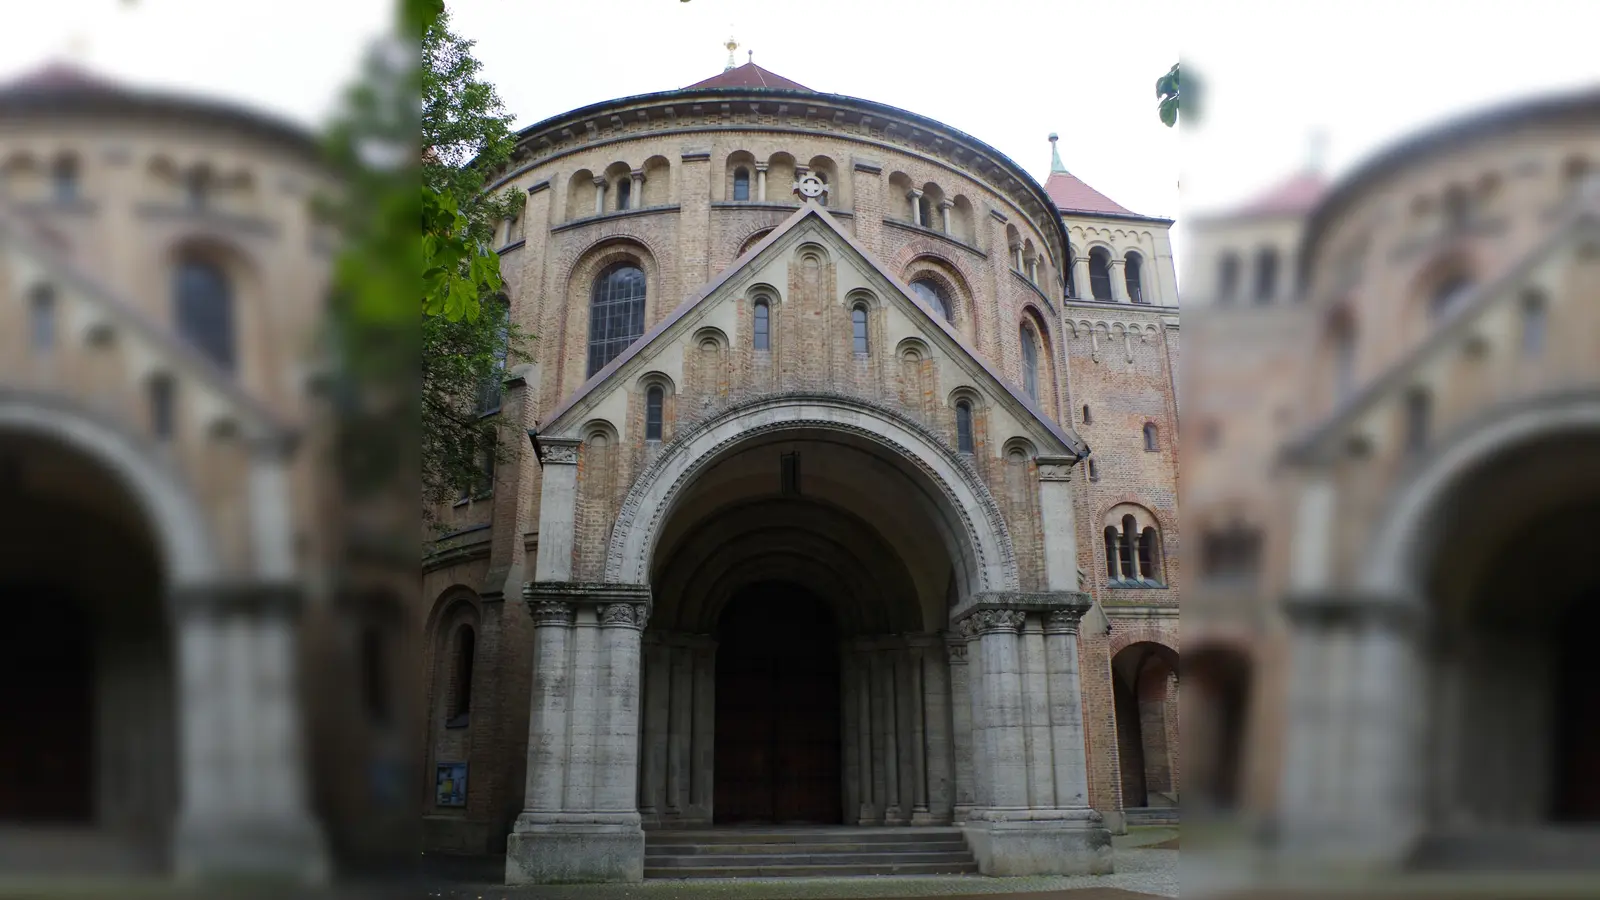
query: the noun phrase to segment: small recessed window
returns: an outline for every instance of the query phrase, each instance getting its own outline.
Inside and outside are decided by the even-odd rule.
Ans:
[[[750,197],[750,178],[748,170],[742,167],[735,170],[733,188],[733,201],[748,201]]]
[[[617,211],[626,210],[630,208],[631,194],[631,181],[623,179],[618,182],[617,193]]]
[[[1098,481],[1100,477],[1096,460],[1090,459],[1088,462],[1088,467],[1089,479],[1092,481]]]
[[[40,285],[31,292],[30,309],[30,328],[31,342],[34,349],[43,352],[51,350],[56,342],[57,310],[54,291],[49,285]]]
[[[770,350],[770,304],[765,300],[759,300],[754,303],[753,314],[753,349],[760,351]]]
[[[1038,390],[1038,348],[1036,336],[1032,328],[1027,324],[1023,324],[1020,329],[1020,340],[1022,356],[1022,364],[1023,386],[1029,397],[1037,401],[1039,397]]]
[[[956,412],[958,447],[959,452],[970,454],[974,452],[973,420],[971,404],[964,400],[958,402],[956,406]]]
[[[659,385],[653,385],[648,389],[646,404],[646,440],[653,441],[658,441],[662,440],[664,393],[663,388]]]
[[[1159,446],[1158,429],[1154,423],[1146,423],[1143,430],[1144,442],[1145,451],[1159,451]]]
[[[854,352],[863,355],[869,353],[868,324],[866,307],[858,305],[852,309],[853,344]]]
[[[1130,300],[1134,303],[1145,303],[1142,290],[1141,257],[1136,253],[1131,252],[1126,255],[1124,268],[1125,284]]]
[[[1082,406],[1082,421],[1084,425],[1091,424],[1092,420],[1091,411],[1089,405],[1086,404]]]

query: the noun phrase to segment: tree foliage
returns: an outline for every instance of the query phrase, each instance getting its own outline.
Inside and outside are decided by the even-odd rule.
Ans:
[[[1175,126],[1178,121],[1180,109],[1180,63],[1175,63],[1168,72],[1157,79],[1156,88],[1158,99],[1158,110],[1161,121],[1169,127]]]

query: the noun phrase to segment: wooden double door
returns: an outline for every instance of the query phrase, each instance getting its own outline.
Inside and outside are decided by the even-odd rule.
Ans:
[[[716,824],[837,824],[842,821],[839,657],[837,632],[829,609],[809,593],[786,585],[762,585],[744,593],[727,608],[720,621],[716,679],[714,807]]]

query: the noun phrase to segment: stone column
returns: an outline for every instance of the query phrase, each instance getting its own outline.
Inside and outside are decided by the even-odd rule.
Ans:
[[[922,190],[913,188],[907,192],[907,196],[910,203],[911,211],[911,220],[913,224],[924,227],[928,227],[922,220],[920,201],[924,194]]]
[[[642,630],[648,617],[650,594],[647,586],[538,580],[523,587],[537,629],[524,808],[507,839],[506,883],[637,882],[643,879],[644,838],[636,800],[639,742],[639,671]],[[538,569],[557,568],[541,545]],[[561,518],[545,499],[540,519]],[[548,464],[545,485],[566,466]]]
[[[938,205],[941,215],[941,221],[943,232],[946,236],[953,235],[952,218],[954,203],[948,199],[941,199]]]
[[[766,202],[767,198],[767,173],[769,164],[764,162],[758,162],[754,164],[757,175],[757,192],[756,199],[760,202]]]
[[[965,822],[976,804],[976,790],[974,780],[975,763],[973,745],[972,701],[968,681],[968,645],[965,639],[948,633],[945,637],[948,658],[953,767],[954,771],[952,821],[958,823]]]
[[[607,179],[603,176],[594,176],[593,181],[596,188],[596,197],[594,214],[599,215],[603,214],[605,210],[604,206],[607,189]]]
[[[1131,302],[1127,290],[1125,271],[1125,259],[1115,258],[1108,261],[1108,271],[1111,284],[1112,297],[1116,302],[1125,303]]]
[[[644,181],[644,169],[633,169],[630,174],[632,183],[629,204],[629,208],[634,209],[642,208],[645,204],[643,199]]]
[[[1409,597],[1331,591],[1291,596],[1288,601],[1294,657],[1279,827],[1281,853],[1295,862],[1383,870],[1403,864],[1423,830],[1422,738],[1428,704],[1420,685],[1419,639],[1425,618],[1421,603]]]
[[[873,654],[877,688],[874,716],[874,730],[881,736],[877,754],[883,773],[883,789],[882,793],[883,823],[887,825],[903,825],[909,822],[901,802],[899,761],[900,755],[896,720],[898,704],[896,694],[894,649],[880,646]]]
[[[1092,284],[1088,256],[1079,254],[1072,262],[1074,269],[1074,292],[1077,297],[1083,298],[1092,297]]]
[[[911,663],[913,708],[912,729],[916,753],[913,759],[915,774],[912,825],[940,824],[949,822],[947,767],[949,763],[948,733],[946,729],[948,713],[948,690],[939,638],[934,635],[908,635]]]
[[[881,824],[882,810],[877,801],[882,795],[881,770],[875,766],[874,744],[878,743],[873,728],[873,714],[875,686],[873,657],[868,643],[858,640],[854,644],[854,663],[858,742],[860,802],[858,819],[861,824]]]
[[[983,705],[974,729],[980,775],[989,782],[979,794],[979,807],[968,816],[966,834],[983,874],[999,876],[1046,874],[1106,874],[1114,868],[1110,839],[1099,814],[1086,806],[1087,777],[1075,646],[1065,628],[1091,606],[1090,597],[1077,591],[1050,591],[1030,593],[1000,592],[981,594],[960,603],[951,619],[978,652]]]
[[[666,807],[666,764],[668,733],[669,693],[666,688],[670,683],[668,659],[669,649],[658,634],[651,633],[645,636],[645,694],[644,735],[639,805],[646,824],[659,824],[659,817]]]

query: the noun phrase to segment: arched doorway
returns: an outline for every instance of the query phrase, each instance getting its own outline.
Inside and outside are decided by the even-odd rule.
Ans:
[[[100,462],[45,435],[0,430],[0,597],[7,599],[7,627],[0,631],[0,772],[0,829],[24,838],[27,858],[16,861],[31,870],[152,870],[162,868],[177,801],[177,748],[174,663],[163,596],[165,578],[155,537],[127,487]]]
[[[1212,645],[1187,653],[1184,659],[1182,703],[1188,708],[1184,715],[1184,780],[1187,786],[1185,805],[1190,812],[1201,814],[1226,814],[1239,808],[1243,789],[1245,734],[1250,712],[1251,666],[1249,658],[1236,647]]]
[[[721,615],[716,636],[723,649],[716,662],[715,823],[838,824],[842,821],[840,733],[840,677],[837,629],[828,606],[800,586],[769,581],[745,588]]]
[[[1176,775],[1177,739],[1177,656],[1170,648],[1151,642],[1138,642],[1123,648],[1112,658],[1113,692],[1124,808],[1175,807],[1179,801]]]

